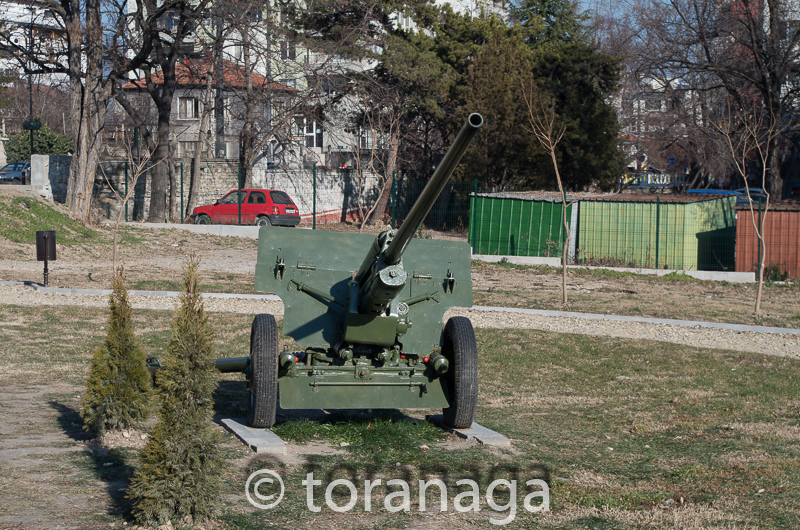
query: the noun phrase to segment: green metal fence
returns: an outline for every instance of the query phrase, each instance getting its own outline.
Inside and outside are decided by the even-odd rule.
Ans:
[[[487,196],[473,193],[471,199],[473,225],[470,239],[475,254],[492,255],[534,256],[542,257],[560,256],[565,236],[563,221],[563,203],[543,200],[528,200],[510,197]],[[573,205],[567,205],[567,219],[571,220]]]
[[[579,203],[578,226],[576,233],[576,263],[592,265],[675,269],[680,270],[734,270],[735,232],[735,197],[730,197],[692,202],[664,201],[658,196],[653,200],[637,200],[633,198],[622,200],[584,200]]]
[[[356,172],[351,170],[310,167],[289,170],[275,169],[253,173],[253,187],[279,189],[287,192],[298,206],[302,217],[302,225],[317,228],[348,230],[360,230],[363,218],[368,217],[371,221],[371,229],[400,226],[427,182],[373,174]],[[418,236],[428,238],[466,240],[469,223],[469,198],[473,182],[456,182],[448,184],[428,215]],[[115,216],[121,206],[116,194],[124,197],[134,185],[133,165],[125,161],[109,161],[101,164],[101,176],[95,186],[95,195],[109,217]],[[243,175],[238,164],[229,162],[209,162],[202,165],[199,205],[212,203],[229,191],[239,189],[245,185]],[[150,201],[149,180],[152,166],[148,165],[139,176],[130,200],[125,204],[123,217],[127,222],[146,219]],[[187,211],[191,181],[191,163],[179,162],[174,167],[176,189],[177,214],[174,221],[191,222],[191,212]],[[377,214],[374,210],[383,190],[387,196],[383,215]]]

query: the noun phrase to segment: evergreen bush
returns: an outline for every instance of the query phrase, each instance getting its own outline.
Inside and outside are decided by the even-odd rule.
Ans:
[[[187,262],[184,269],[184,287],[172,326],[172,338],[157,376],[157,393],[159,400],[159,419],[141,455],[141,465],[135,474],[127,495],[133,502],[133,514],[140,523],[149,526],[164,524],[190,524],[214,515],[219,510],[222,466],[221,437],[212,427],[213,407],[213,395],[220,377],[213,358],[212,334],[199,291],[197,274],[198,260],[193,256]]]
[[[116,271],[112,281],[113,292],[110,296],[109,303],[111,311],[105,341],[94,352],[86,385],[86,392],[83,398],[81,416],[84,421],[84,427],[101,436],[108,430],[125,429],[140,423],[148,417],[151,395],[151,378],[146,367],[146,355],[139,340],[134,335],[132,313],[124,283],[124,276],[122,268]]]

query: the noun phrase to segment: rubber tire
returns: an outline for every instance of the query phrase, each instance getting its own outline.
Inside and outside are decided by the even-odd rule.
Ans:
[[[259,314],[254,317],[251,329],[250,356],[250,369],[248,379],[247,412],[246,417],[248,426],[256,428],[270,428],[275,424],[276,418],[278,390],[278,334],[276,320],[272,314]]]
[[[449,360],[450,366],[444,377],[451,401],[448,408],[443,409],[444,424],[449,427],[459,429],[469,428],[473,424],[477,404],[478,388],[479,383],[477,345],[473,328],[469,318],[456,316],[449,319],[444,329],[442,353]]]
[[[272,223],[268,216],[260,216],[258,217],[257,217],[255,222],[255,226],[272,226]]]
[[[194,224],[201,225],[208,225],[212,224],[209,216],[205,214],[199,214],[195,219]]]
[[[12,184],[17,185],[21,185],[22,183],[20,179],[19,178],[16,178],[12,179]]]

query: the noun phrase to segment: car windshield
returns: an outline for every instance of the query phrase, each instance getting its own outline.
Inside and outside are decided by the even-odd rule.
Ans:
[[[221,199],[219,200],[219,204],[237,204],[237,195],[240,193],[237,191],[232,191]],[[241,191],[241,200],[238,202],[242,202],[246,195],[246,191]]]
[[[23,169],[24,165],[23,163],[11,163],[13,164],[8,164],[1,169],[0,170],[1,171],[18,171]]]

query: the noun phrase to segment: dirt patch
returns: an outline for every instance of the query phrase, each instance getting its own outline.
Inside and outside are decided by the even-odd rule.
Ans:
[[[753,314],[757,285],[692,280],[688,278],[673,279],[650,276],[598,272],[581,269],[570,269],[567,281],[568,305],[562,305],[561,279],[559,271],[545,267],[510,267],[486,263],[473,263],[472,276],[475,305],[529,308],[675,319],[800,328],[800,310],[797,306],[797,300],[800,295],[800,283],[765,284],[761,313]]]

